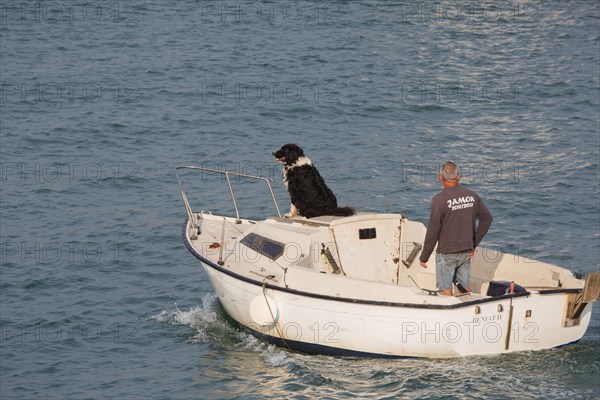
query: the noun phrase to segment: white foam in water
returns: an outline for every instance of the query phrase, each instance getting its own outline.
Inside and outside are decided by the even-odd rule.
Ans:
[[[218,330],[225,329],[234,334],[235,329],[219,318],[216,311],[218,302],[216,294],[208,293],[202,297],[202,305],[192,307],[188,310],[181,310],[175,304],[175,309],[171,311],[163,310],[158,314],[149,318],[158,322],[188,326],[192,328],[197,332],[191,340],[203,343],[213,340],[217,340],[222,336],[208,335],[208,331],[211,327]],[[281,366],[295,362],[288,352],[273,345],[268,345],[263,341],[244,331],[239,331],[237,336],[243,349],[262,354],[266,362],[275,367]]]
[[[273,345],[269,345],[265,351],[262,354],[264,358],[267,363],[274,367],[278,367],[297,362],[293,357],[291,357],[289,353],[285,351],[280,349]]]
[[[202,299],[202,306],[195,306],[186,311],[179,309],[175,304],[175,310],[171,311],[162,310],[158,315],[149,318],[159,322],[163,322],[178,325],[185,325],[194,329],[198,332],[193,338],[199,341],[204,342],[208,341],[207,329],[218,320],[216,311],[217,299],[216,294],[208,293]]]
[[[295,363],[298,361],[287,351],[274,345],[270,345],[249,333],[243,331],[239,333],[239,337],[242,342],[243,349],[253,352],[260,353],[263,357],[266,363],[274,367],[278,367],[289,364]]]
[[[169,313],[167,311],[163,310],[157,315],[152,316],[148,319],[153,320],[160,322],[169,322],[167,321],[171,318]]]

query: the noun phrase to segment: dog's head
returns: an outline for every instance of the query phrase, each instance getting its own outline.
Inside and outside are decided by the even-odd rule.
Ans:
[[[295,163],[300,157],[304,156],[304,152],[298,145],[294,144],[285,144],[278,150],[272,153],[275,158],[280,162],[282,162],[286,165],[291,165]]]

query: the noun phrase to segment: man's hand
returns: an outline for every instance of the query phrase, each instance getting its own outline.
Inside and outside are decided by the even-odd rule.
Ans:
[[[428,268],[426,263],[422,261],[419,261],[419,262],[421,266],[421,267],[426,268]]]

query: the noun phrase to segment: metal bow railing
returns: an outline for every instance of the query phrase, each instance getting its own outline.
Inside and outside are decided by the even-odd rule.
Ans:
[[[263,177],[250,175],[236,172],[226,171],[203,167],[193,166],[179,166],[175,168],[179,187],[188,216],[193,228],[197,230],[196,222],[194,218],[193,211],[188,200],[179,172],[181,169],[197,170],[211,173],[224,175],[227,181],[236,215],[236,222],[240,224],[241,220],[240,215],[236,199],[231,181],[230,176],[234,176],[251,179],[265,181],[267,185],[276,210],[279,217],[282,217],[271,185],[272,181],[271,179]]]

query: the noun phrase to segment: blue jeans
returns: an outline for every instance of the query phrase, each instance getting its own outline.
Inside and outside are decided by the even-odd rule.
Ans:
[[[439,291],[452,289],[453,278],[456,277],[456,281],[462,284],[466,288],[470,288],[470,264],[469,251],[446,254],[436,253],[436,277],[438,289]]]

